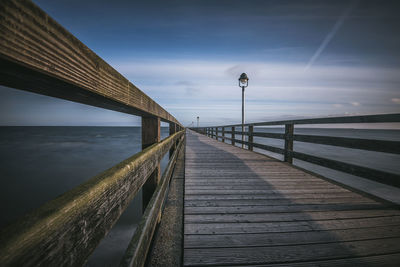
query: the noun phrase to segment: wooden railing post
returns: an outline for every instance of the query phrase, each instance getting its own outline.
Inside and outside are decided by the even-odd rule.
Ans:
[[[231,139],[232,137],[231,143],[234,147],[235,145],[235,139],[234,141],[235,137],[235,127],[232,127],[231,131],[232,129]]]
[[[284,161],[292,164],[293,162],[292,153],[291,153],[293,150],[293,138],[294,128],[294,124],[285,124],[285,136],[284,155]]]
[[[253,125],[249,125],[248,127],[249,127],[248,144],[249,142],[248,149],[248,150],[253,151],[253,127],[254,129]]]
[[[225,135],[225,127],[222,127],[222,142],[225,142],[225,137],[224,139]]]
[[[142,117],[142,149],[144,149],[151,145],[160,141],[160,117]],[[143,186],[142,195],[142,209],[143,207],[142,213],[145,209],[152,196],[160,180],[160,164],[159,164],[154,171],[149,177]]]
[[[177,133],[177,125],[175,123],[171,122],[169,124],[169,135],[173,135],[176,131]],[[175,143],[171,148],[169,151],[169,158],[171,158],[176,148],[177,143]]]
[[[218,127],[216,127],[215,130],[215,135],[217,141],[218,139]]]

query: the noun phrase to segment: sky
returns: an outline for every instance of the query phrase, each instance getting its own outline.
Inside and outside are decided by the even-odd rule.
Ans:
[[[200,126],[241,123],[241,90],[238,86],[238,78],[242,72],[248,73],[249,85],[246,89],[246,122],[315,117],[393,113],[400,113],[400,1],[379,0],[375,1],[296,1],[240,0],[118,1],[34,0],[34,2],[118,71],[173,115],[186,127],[200,116]],[[140,125],[138,117],[8,88],[0,87],[0,125]]]

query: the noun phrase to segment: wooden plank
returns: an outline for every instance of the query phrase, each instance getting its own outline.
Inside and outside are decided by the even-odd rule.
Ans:
[[[327,204],[339,204],[362,203],[377,203],[371,199],[360,197],[356,195],[349,197],[327,198],[300,198],[296,199],[294,198],[286,199],[288,198],[274,199],[230,199],[226,200],[222,199],[204,200],[190,200],[188,198],[185,202],[185,207],[226,207],[249,206],[263,206],[284,205],[307,204],[318,204],[322,205]]]
[[[250,214],[245,213],[227,214],[206,214],[192,215],[194,214],[185,215],[185,223],[222,223],[259,222],[267,222],[290,221],[298,221],[321,220],[339,219],[358,218],[370,217],[391,216],[400,215],[400,212],[396,210],[384,210],[381,209],[377,210],[360,210],[338,211],[320,211],[277,213],[272,213]]]
[[[191,195],[187,194],[185,196],[185,200],[232,200],[239,199],[237,200],[248,199],[256,200],[263,199],[261,200],[282,199],[299,199],[312,198],[316,199],[333,198],[349,197],[353,197],[356,195],[351,192],[342,192],[322,193],[318,193],[311,192],[313,193],[286,193],[285,195],[279,194],[269,194],[267,195],[263,194],[259,195],[249,194],[245,195],[235,194],[228,195],[202,194],[204,195],[194,194]]]
[[[327,204],[323,205],[317,204],[302,204],[293,205],[289,204],[283,205],[265,206],[261,205],[255,206],[245,206],[223,207],[185,207],[185,215],[210,214],[216,214],[220,215],[225,214],[261,214],[297,212],[304,212],[306,215],[308,212],[323,211],[340,211],[359,210],[363,210],[384,209],[381,203],[353,203],[349,204]]]
[[[377,203],[374,200],[367,198],[355,195],[350,197],[328,198],[299,198],[297,199],[293,198],[289,199],[285,198],[279,199],[232,199],[226,200],[222,199],[204,200],[185,200],[185,207],[227,207],[250,206],[264,206],[295,205],[299,204],[303,205],[312,204],[317,204],[321,205],[330,204],[340,204],[363,203]]]
[[[228,187],[226,188],[241,186],[261,186],[278,187],[279,189],[284,188],[296,186],[298,187],[303,185],[308,187],[307,188],[311,187],[326,186],[333,186],[328,183],[321,182],[317,182],[305,180],[296,181],[290,180],[282,181],[278,180],[270,182],[271,181],[267,181],[256,179],[249,179],[245,182],[238,179],[227,179],[229,180],[224,179],[223,181],[215,180],[211,182],[208,180],[204,181],[203,179],[192,179],[186,182],[187,188],[200,186],[204,187],[203,189],[211,188],[216,186],[223,187]],[[230,187],[225,185],[230,184]],[[240,188],[243,189],[245,188]]]
[[[398,267],[398,262],[400,262],[400,253],[396,253],[394,254],[387,254],[375,256],[367,256],[347,258],[340,259],[326,260],[311,261],[301,262],[291,262],[290,265],[292,267],[336,267],[338,266],[343,267],[366,266],[389,267]],[[281,264],[274,264],[250,265],[253,267],[286,267],[290,266],[286,263]],[[235,265],[238,266],[249,266],[247,265]]]
[[[261,194],[281,194],[283,195],[287,193],[295,193],[299,194],[304,193],[329,193],[344,192],[348,191],[347,189],[339,188],[335,188],[333,189],[320,189],[316,190],[312,189],[307,189],[277,190],[260,190],[256,189],[246,190],[208,190],[210,189],[204,190],[197,190],[185,189],[185,194],[188,195],[197,195],[208,194],[206,195],[213,194],[226,195],[241,194],[245,195],[246,194],[254,195]]]
[[[362,177],[382,183],[390,185],[397,187],[400,187],[400,175],[396,174],[369,168],[335,160],[328,159],[298,152],[293,151],[292,153],[295,158],[308,162],[343,172]]]
[[[255,132],[254,131],[253,136],[260,137],[270,138],[279,139],[284,139],[285,137],[285,135],[280,133],[271,133],[259,132]]]
[[[387,153],[400,154],[400,142],[396,141],[381,140],[365,139],[358,138],[338,137],[325,136],[311,135],[306,135],[294,134],[294,140],[296,141],[327,145],[345,147],[347,148],[358,149],[373,151],[383,152]]]
[[[400,238],[388,238],[384,239],[356,241],[338,243],[312,244],[292,246],[233,248],[191,249],[185,249],[184,266],[202,266],[212,264],[216,265],[219,264],[229,265],[246,264],[285,263],[287,264],[292,262],[320,260],[335,259],[341,258],[379,255],[383,254],[398,253],[400,244]]]
[[[184,243],[186,248],[216,248],[249,247],[295,245],[299,245],[317,243],[323,243],[344,242],[358,240],[378,239],[396,237],[400,237],[400,225],[395,227],[391,226],[383,226],[379,227],[337,230],[317,231],[304,231],[280,233],[237,234],[221,234],[199,235],[185,235]]]
[[[5,266],[78,266],[83,265],[87,258],[93,251],[101,240],[112,227],[150,175],[158,165],[163,156],[175,141],[183,135],[182,131],[165,139],[161,142],[153,145],[69,191],[28,214],[15,223],[3,229],[0,234],[0,265]]]
[[[393,113],[391,114],[368,115],[354,116],[328,117],[322,118],[303,119],[295,120],[272,121],[253,123],[249,123],[243,125],[247,126],[251,125],[256,126],[270,126],[274,125],[297,124],[326,124],[359,123],[371,123],[394,122],[400,122],[400,113]],[[223,127],[232,127],[241,126],[241,124],[236,124],[232,125],[223,125]],[[222,127],[221,125],[217,127]]]
[[[340,219],[332,218],[331,219],[300,221],[269,222],[249,223],[251,222],[233,223],[185,223],[185,234],[197,234],[201,235],[220,234],[231,234],[254,233],[278,233],[302,231],[322,231],[348,229],[369,228],[387,226],[398,227],[400,224],[400,216],[380,216],[376,217],[369,217]]]
[[[160,117],[163,121],[173,122],[180,125],[176,119],[148,96],[125,78],[31,1],[23,0],[19,1],[3,0],[0,6],[0,80],[2,85],[46,95],[140,116],[149,116]]]
[[[235,190],[254,190],[255,186],[259,190],[297,190],[300,186],[300,184],[291,184],[293,185],[280,184],[270,185],[266,183],[261,184],[259,183],[251,183],[244,185],[214,185],[216,184],[208,185],[192,185],[186,184],[186,190],[193,190],[191,191],[199,190],[222,190],[226,191]],[[307,189],[317,190],[320,189],[342,189],[335,185],[328,183],[324,184],[318,184],[320,185],[308,184]]]

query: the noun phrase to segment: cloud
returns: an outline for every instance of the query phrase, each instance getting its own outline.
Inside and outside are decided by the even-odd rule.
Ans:
[[[396,104],[400,104],[400,98],[393,98],[390,100]]]
[[[307,71],[313,64],[328,45],[339,30],[343,24],[345,20],[350,14],[353,9],[357,5],[358,1],[353,1],[343,12],[341,16],[338,19],[331,30],[325,37],[321,44],[310,59],[305,68],[304,71]]]
[[[232,118],[233,123],[240,120],[241,92],[236,80],[242,72],[246,72],[250,78],[249,85],[246,89],[246,121],[257,121],[268,115],[274,117],[283,114],[303,116],[323,116],[333,114],[337,114],[340,109],[350,105],[352,108],[351,112],[357,112],[361,114],[384,113],[396,112],[394,106],[387,105],[387,99],[397,98],[400,79],[398,68],[382,68],[332,65],[328,66],[315,66],[304,73],[302,64],[293,64],[270,62],[246,61],[190,60],[173,60],[167,59],[139,61],[128,60],[111,62],[113,66],[142,90],[170,112],[184,124],[193,121],[198,115],[202,118],[202,122],[212,124],[221,118]],[[349,99],[358,99],[350,102]]]
[[[332,106],[336,108],[341,108],[345,106],[342,104],[332,104]]]

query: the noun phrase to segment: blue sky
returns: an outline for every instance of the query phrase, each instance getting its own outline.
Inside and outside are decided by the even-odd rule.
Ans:
[[[333,115],[388,113],[400,112],[400,4],[396,1],[284,1],[252,0],[128,1],[114,1],[36,0],[34,2],[122,74],[176,117],[183,125],[189,125],[198,115],[202,125],[238,123],[241,118],[241,90],[236,83],[241,72],[246,72],[250,79],[246,94],[246,122],[262,121],[298,117],[317,117]],[[139,118],[132,116],[2,87],[0,91],[0,125],[134,125],[140,122]]]

